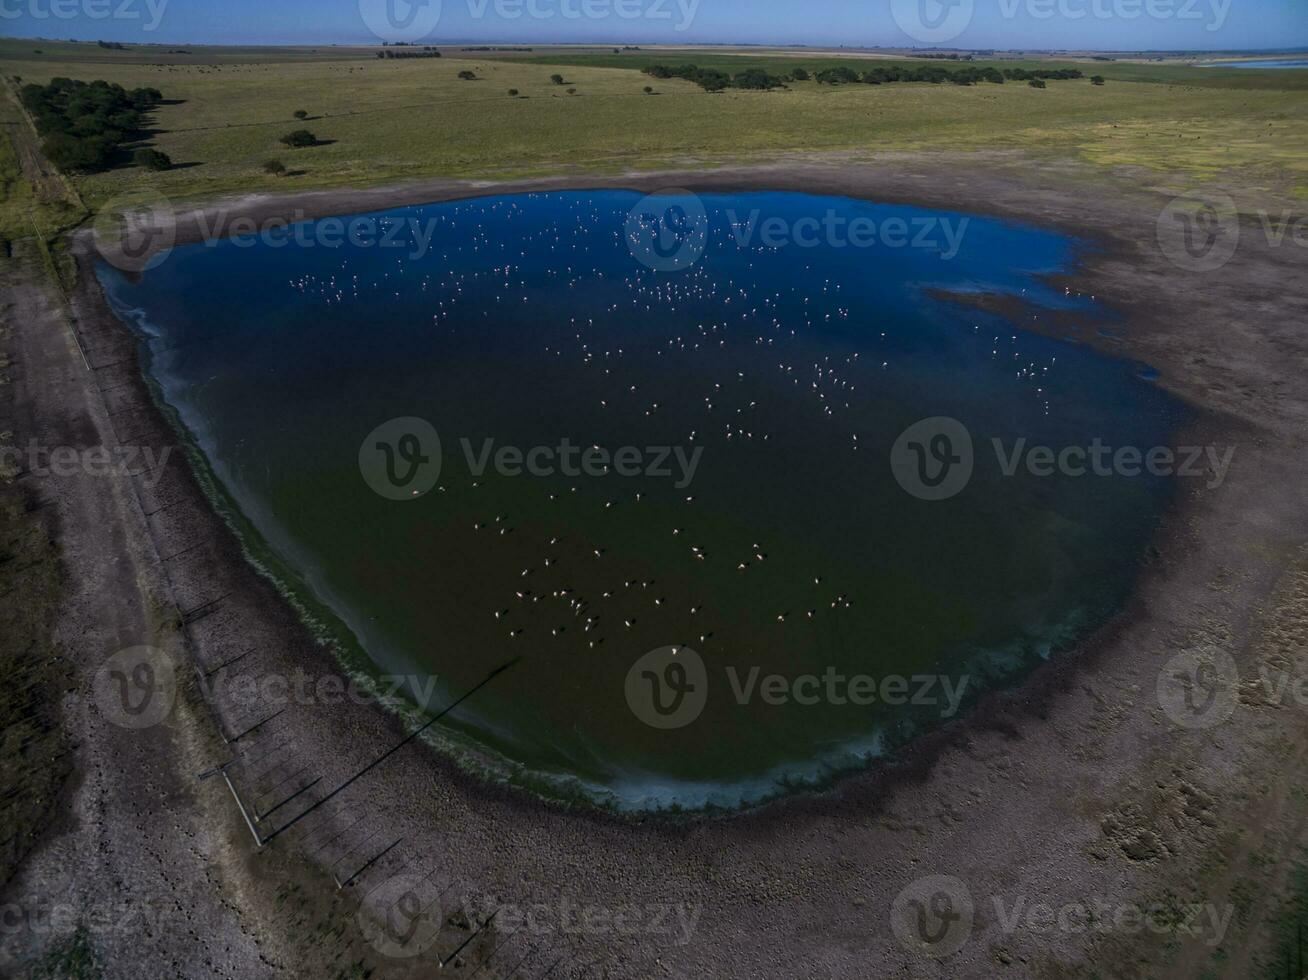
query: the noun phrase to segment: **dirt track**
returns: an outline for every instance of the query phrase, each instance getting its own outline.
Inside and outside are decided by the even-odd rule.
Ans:
[[[325,975],[359,959],[385,976],[423,976],[471,935],[462,908],[480,923],[495,907],[540,905],[550,929],[511,931],[503,914],[461,952],[466,965],[493,954],[485,975],[618,977],[1147,976],[1246,975],[1306,833],[1301,818],[1308,706],[1268,704],[1255,681],[1263,664],[1303,677],[1308,666],[1308,520],[1303,497],[1308,426],[1308,253],[1288,241],[1274,248],[1249,225],[1230,263],[1204,275],[1176,270],[1154,244],[1155,220],[1167,197],[1078,172],[1033,172],[1018,160],[897,160],[881,165],[822,165],[489,187],[450,183],[230,202],[225,216],[325,215],[503,190],[579,186],[799,189],[933,205],[1054,225],[1098,240],[1076,282],[1125,315],[1120,339],[1082,338],[1160,369],[1160,383],[1201,411],[1186,441],[1238,446],[1227,482],[1213,490],[1192,487],[1168,518],[1128,610],[1082,650],[1041,671],[1017,694],[992,697],[964,723],[921,743],[896,767],[849,779],[828,795],[801,797],[727,820],[632,823],[566,812],[468,779],[415,743],[318,808],[306,810],[404,735],[398,720],[368,705],[216,705],[231,746],[220,741],[193,674],[335,673],[277,593],[249,567],[178,455],[153,489],[138,479],[72,478],[51,481],[74,585],[61,640],[83,667],[68,705],[83,780],[69,802],[74,818],[54,830],[3,900],[29,906],[68,894],[81,910],[127,900],[162,917],[149,936],[94,933],[112,976]],[[176,445],[138,376],[134,343],[100,297],[84,237],[74,310],[90,373],[37,287],[16,283],[25,423],[47,445]],[[106,655],[145,642],[171,651],[183,689],[168,723],[139,732],[108,725],[97,710],[90,680]],[[1235,905],[1218,964],[1205,937],[1117,928],[1075,931],[1004,919],[1017,903]],[[891,904],[909,883],[934,874],[961,879],[975,903],[975,923],[960,951],[943,961],[900,945],[890,929]],[[1154,695],[1160,668],[1184,650],[1225,651],[1239,666],[1243,697],[1230,720],[1190,731],[1171,721]],[[397,876],[425,881],[415,889],[442,911],[423,956],[389,960],[354,927],[353,906],[395,902],[385,883]],[[264,813],[299,785],[321,780],[259,825],[265,838],[297,811],[309,815],[258,851],[221,779],[194,776],[235,756],[230,775],[249,806]],[[40,934],[6,931],[4,949],[23,959],[46,948]],[[638,906],[633,931],[614,932],[612,910]],[[582,907],[609,910],[603,925],[578,926]],[[325,873],[350,881],[337,899]],[[183,217],[183,240],[198,226]]]

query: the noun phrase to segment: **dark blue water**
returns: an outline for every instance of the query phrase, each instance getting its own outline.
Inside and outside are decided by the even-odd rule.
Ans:
[[[978,217],[784,192],[705,196],[708,226],[704,256],[673,273],[647,268],[628,247],[634,192],[598,191],[494,197],[394,211],[382,216],[401,247],[227,241],[181,248],[137,282],[100,270],[113,304],[143,334],[152,380],[204,457],[220,498],[239,511],[252,553],[350,659],[376,672],[435,675],[434,706],[465,691],[513,656],[523,659],[438,728],[438,742],[470,766],[547,792],[627,808],[737,804],[834,777],[957,715],[936,704],[767,703],[756,695],[739,704],[728,676],[940,675],[963,688],[959,714],[984,687],[1013,682],[1102,623],[1121,603],[1171,489],[1164,477],[1005,476],[990,445],[1166,445],[1182,413],[1130,363],[1115,361],[937,295],[939,289],[1013,296],[1021,325],[1037,325],[1055,309],[1106,320],[1091,301],[1044,283],[1076,263],[1077,243],[1049,232]],[[688,487],[666,476],[473,474],[458,442],[519,446],[677,447],[703,453]],[[400,416],[427,419],[441,435],[443,468],[432,491],[403,503],[383,498],[360,475],[360,446],[379,425]],[[907,493],[891,471],[891,447],[910,424],[943,416],[965,425],[975,443],[975,472],[961,493],[935,502]],[[694,722],[670,731],[648,725],[627,694],[628,676],[639,657],[672,644],[690,646],[706,666],[709,699]],[[831,217],[905,221],[912,241],[774,247],[738,237],[754,216],[790,228]]]

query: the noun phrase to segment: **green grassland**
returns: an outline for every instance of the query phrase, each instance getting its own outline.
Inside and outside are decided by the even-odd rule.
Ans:
[[[644,63],[689,61],[686,52],[648,51],[603,56],[560,49],[548,54],[385,61],[352,53],[337,60],[282,56],[278,50],[237,49],[228,63],[165,63],[156,52],[109,52],[94,62],[12,57],[15,41],[0,42],[0,71],[28,82],[61,75],[160,88],[168,103],[152,113],[149,144],[170,155],[175,169],[157,174],[130,166],[75,178],[78,191],[94,209],[123,191],[149,186],[177,200],[228,193],[372,184],[417,177],[503,178],[552,173],[605,173],[842,153],[853,158],[890,151],[933,152],[1021,151],[1036,165],[1069,158],[1106,168],[1132,168],[1173,184],[1218,180],[1261,194],[1308,197],[1308,71],[1259,72],[1122,62],[1080,62],[1077,67],[1110,79],[1100,88],[1085,79],[1053,82],[1043,91],[1016,82],[967,86],[916,84],[826,86],[809,81],[771,92],[733,90],[712,95],[681,79],[655,81],[638,70]],[[811,70],[840,63],[866,68],[882,60],[727,54],[695,51],[694,63],[736,72],[754,64],[780,72],[801,64]],[[320,146],[288,151],[277,139],[300,125],[291,116],[306,109]],[[292,173],[283,179],[262,173],[263,162],[280,158]],[[1001,67],[1056,66],[1058,62],[1002,62]],[[461,81],[457,72],[471,69],[479,80]],[[555,72],[566,75],[566,86],[550,84]],[[102,49],[69,44],[85,54]]]

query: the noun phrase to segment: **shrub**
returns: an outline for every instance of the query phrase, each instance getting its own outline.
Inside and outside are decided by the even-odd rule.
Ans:
[[[516,97],[520,94],[518,89],[514,88],[508,89],[508,95],[511,97]]]
[[[459,72],[457,77],[462,80],[475,80],[476,76],[474,72],[469,70],[463,70]]]
[[[1044,89],[1047,87],[1045,81],[1038,78],[1030,80],[1028,83],[1031,87],[1039,89]]]
[[[306,110],[300,109],[294,112],[293,115],[297,120],[304,120],[308,118],[309,114]]]
[[[311,147],[317,144],[317,137],[310,131],[301,129],[288,133],[279,139],[286,146],[292,148],[298,148]]]
[[[1096,86],[1103,86],[1105,83],[1105,78],[1100,75],[1093,75],[1091,79],[1092,84]]]
[[[811,76],[807,70],[801,67],[793,70],[791,74],[792,79],[796,81],[805,81],[809,80]]]
[[[572,95],[576,95],[577,91],[576,87],[571,87],[567,89],[567,94]]]
[[[562,75],[558,74],[554,74],[550,76],[551,82],[555,85],[560,86],[564,84],[564,79]]]
[[[280,159],[273,159],[263,163],[263,171],[271,175],[278,176],[284,176],[288,169]]]
[[[164,171],[170,169],[172,163],[168,155],[158,150],[147,148],[139,148],[133,155],[133,161],[135,165],[154,171]]]
[[[860,76],[851,69],[842,65],[835,68],[819,71],[814,78],[821,84],[829,84],[833,85],[860,82]]]
[[[643,88],[643,92],[648,95],[654,93],[654,90],[652,86],[646,86]]]

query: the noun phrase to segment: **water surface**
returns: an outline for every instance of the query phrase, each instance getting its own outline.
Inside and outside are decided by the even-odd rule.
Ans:
[[[1292,59],[1262,59],[1241,61],[1219,62],[1210,63],[1210,67],[1219,67],[1257,69],[1301,69],[1308,68],[1308,58],[1294,58]]]

